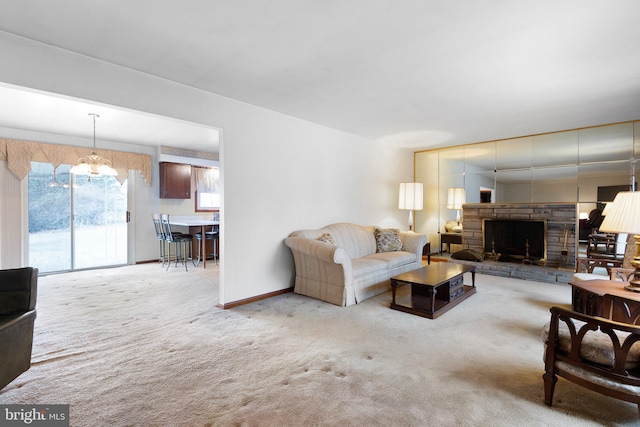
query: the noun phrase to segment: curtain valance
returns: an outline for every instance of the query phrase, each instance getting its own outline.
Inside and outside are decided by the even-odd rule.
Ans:
[[[31,161],[51,163],[55,169],[61,164],[75,165],[79,158],[89,155],[93,151],[104,158],[109,160],[118,173],[117,179],[122,184],[127,178],[130,170],[138,170],[148,186],[151,186],[151,156],[144,154],[140,154],[106,150],[95,150],[90,148],[53,144],[0,138],[0,160],[6,160],[10,170],[19,180],[23,180],[31,170]]]

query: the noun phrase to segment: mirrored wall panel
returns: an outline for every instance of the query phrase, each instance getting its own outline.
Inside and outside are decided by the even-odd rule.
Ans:
[[[427,234],[431,242],[439,242],[439,233],[446,232],[445,225],[456,220],[457,210],[448,206],[448,196],[450,188],[464,188],[467,203],[576,203],[577,217],[587,216],[592,209],[604,206],[604,202],[611,201],[617,190],[630,188],[632,183],[637,181],[635,163],[640,156],[640,121],[616,124],[452,147],[415,153],[415,173],[416,181],[425,183],[425,209],[416,213],[416,231]]]

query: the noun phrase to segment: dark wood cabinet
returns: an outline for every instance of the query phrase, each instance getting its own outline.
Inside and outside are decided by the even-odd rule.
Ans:
[[[191,199],[191,165],[166,162],[160,162],[160,198],[175,199]]]

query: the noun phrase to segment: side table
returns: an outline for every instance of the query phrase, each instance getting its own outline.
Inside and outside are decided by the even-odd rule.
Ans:
[[[441,233],[440,250],[440,254],[444,253],[443,252],[443,244],[447,244],[447,251],[448,253],[452,252],[450,248],[451,244],[462,244],[462,233]]]
[[[589,315],[610,318],[613,320],[620,320],[612,315],[612,298],[621,298],[636,304],[640,304],[640,294],[623,289],[627,282],[604,280],[586,280],[584,281],[574,281],[570,282],[572,289],[572,309],[577,312]]]

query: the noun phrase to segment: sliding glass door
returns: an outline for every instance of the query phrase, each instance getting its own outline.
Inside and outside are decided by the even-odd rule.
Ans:
[[[59,165],[55,174],[52,165],[47,163],[32,162],[32,170],[29,175],[29,264],[39,268],[41,272],[64,271],[127,264],[127,183],[122,185],[112,176],[76,176],[69,173],[70,165]]]
[[[42,272],[72,270],[71,251],[71,184],[68,164],[59,166],[57,176],[53,176],[53,168],[51,164],[45,163],[31,162],[32,169],[29,175],[28,191],[29,251],[29,265],[38,268]]]

